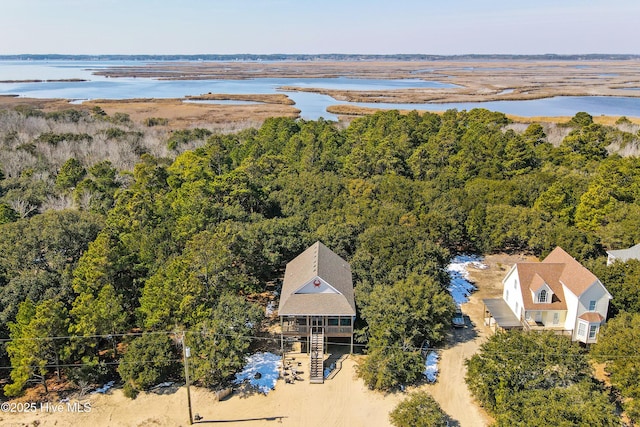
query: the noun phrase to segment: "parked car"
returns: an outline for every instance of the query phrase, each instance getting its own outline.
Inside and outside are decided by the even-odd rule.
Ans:
[[[459,307],[458,308],[452,320],[452,323],[455,328],[462,328],[466,326],[466,321],[464,315]]]

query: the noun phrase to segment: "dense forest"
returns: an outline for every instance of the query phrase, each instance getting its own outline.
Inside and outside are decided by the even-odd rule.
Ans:
[[[640,268],[632,263],[606,269],[604,249],[627,247],[640,242],[640,158],[616,154],[640,142],[638,128],[622,117],[615,126],[597,125],[587,113],[579,113],[563,126],[565,137],[552,145],[542,124],[516,125],[503,114],[482,109],[431,114],[382,112],[353,120],[347,127],[323,120],[313,121],[272,118],[259,127],[228,134],[200,128],[168,131],[152,121],[136,125],[124,114],[109,116],[99,109],[46,113],[31,109],[0,111],[0,333],[6,342],[1,355],[6,396],[18,396],[30,383],[65,377],[78,387],[120,377],[129,396],[166,378],[180,376],[181,340],[192,348],[195,381],[214,388],[227,381],[242,364],[244,355],[255,344],[265,314],[255,297],[281,280],[285,264],[318,239],[352,264],[360,322],[358,339],[368,353],[358,372],[371,388],[388,390],[419,379],[423,367],[417,348],[424,339],[436,344],[443,341],[455,307],[447,289],[449,279],[444,269],[453,255],[463,252],[521,251],[543,256],[559,245],[594,271],[614,295],[612,315],[638,317]],[[614,382],[632,404],[638,392],[614,364],[608,364]],[[624,333],[627,323],[612,323],[602,334],[616,337],[614,325]],[[598,357],[607,364],[612,351],[603,350]],[[637,359],[623,359],[637,368]]]

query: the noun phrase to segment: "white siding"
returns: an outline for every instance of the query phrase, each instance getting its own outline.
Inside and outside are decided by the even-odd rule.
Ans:
[[[338,294],[339,292],[325,281],[316,276],[295,292],[297,294],[316,294],[320,293],[331,294]]]
[[[595,300],[596,302],[596,307],[595,312],[599,313],[605,320],[607,316],[609,301],[609,296],[602,284],[598,281],[596,282],[581,295],[579,299],[579,304],[577,310],[577,315],[578,317],[584,313],[589,311],[589,305],[590,301]]]
[[[503,298],[513,313],[520,319],[522,310],[524,306],[518,278],[517,265],[514,265],[503,281]],[[516,303],[518,308],[516,312]]]
[[[596,342],[596,339],[588,339],[589,325],[587,322],[587,332],[585,336],[579,337],[577,333],[578,323],[578,317],[587,312],[590,312],[589,307],[590,301],[596,300],[596,308],[595,312],[599,313],[605,320],[607,316],[610,296],[602,284],[597,280],[578,298],[565,287],[565,296],[567,300],[568,315],[565,324],[565,328],[569,328],[574,329],[573,339],[591,343]],[[568,303],[571,299],[571,305]]]
[[[573,331],[572,338],[575,341],[577,337],[577,313],[579,302],[578,297],[574,294],[563,284],[563,288],[567,309],[567,313],[566,318],[564,324],[564,329],[567,330]]]

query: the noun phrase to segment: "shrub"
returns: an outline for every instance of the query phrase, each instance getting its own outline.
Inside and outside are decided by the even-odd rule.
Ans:
[[[390,414],[390,420],[392,424],[397,427],[445,427],[448,425],[447,420],[447,416],[442,410],[438,403],[426,392],[422,391],[411,394],[408,398],[401,402]]]
[[[179,147],[179,146],[184,145],[191,141],[203,140],[211,136],[212,132],[206,129],[198,128],[192,129],[180,130],[173,132],[167,143],[168,148],[173,150]]]
[[[93,137],[85,133],[76,134],[74,133],[63,133],[59,134],[52,132],[46,132],[41,134],[40,134],[36,140],[36,142],[46,143],[54,146],[63,141],[69,141],[73,142],[84,141],[92,141]]]
[[[125,394],[132,398],[136,396],[138,390],[145,390],[175,375],[178,371],[177,352],[170,337],[166,334],[145,334],[133,340],[129,346],[118,368],[118,372],[125,383]]]
[[[145,126],[150,127],[159,126],[163,126],[167,125],[169,121],[165,118],[149,117],[144,120],[143,123]]]

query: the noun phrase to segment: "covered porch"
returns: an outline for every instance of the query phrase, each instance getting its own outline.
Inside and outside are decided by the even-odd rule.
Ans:
[[[490,327],[494,332],[498,330],[518,329],[522,329],[523,326],[519,319],[515,316],[505,301],[499,297],[494,299],[483,299],[484,309],[484,324]]]
[[[305,316],[281,316],[281,322],[282,334],[286,336],[296,336],[305,337],[309,335],[310,327],[323,327],[325,337],[351,337],[353,334],[353,328],[354,318],[351,316],[317,316],[307,315]]]

